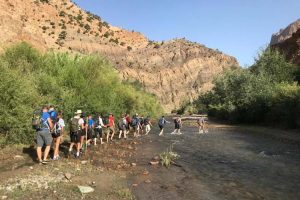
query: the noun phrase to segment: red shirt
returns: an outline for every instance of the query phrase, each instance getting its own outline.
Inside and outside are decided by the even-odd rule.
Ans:
[[[114,117],[113,116],[109,116],[109,125],[111,128],[114,124]]]

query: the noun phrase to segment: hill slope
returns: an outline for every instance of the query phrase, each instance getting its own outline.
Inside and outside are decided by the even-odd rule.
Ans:
[[[0,0],[0,26],[1,30],[0,35],[1,42],[0,47],[4,47],[16,42],[23,41],[28,42],[42,51],[50,50],[84,54],[99,53],[107,57],[116,67],[123,79],[133,82],[138,80],[146,91],[150,92],[156,95],[167,112],[179,107],[184,103],[193,99],[198,96],[200,92],[210,90],[212,77],[216,74],[233,65],[238,65],[236,59],[221,52],[207,48],[204,46],[181,39],[172,40],[167,42],[156,42],[150,41],[140,33],[133,31],[129,31],[116,27],[114,27],[105,22],[98,16],[83,10],[68,0]]]

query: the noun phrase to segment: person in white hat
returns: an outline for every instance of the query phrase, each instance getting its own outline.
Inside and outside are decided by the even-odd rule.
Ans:
[[[70,136],[71,142],[69,150],[69,154],[71,154],[73,147],[76,143],[76,153],[75,157],[78,158],[79,158],[80,151],[81,145],[80,140],[84,127],[84,122],[83,118],[81,118],[82,111],[81,110],[77,110],[77,112],[75,112],[75,116],[70,120]]]

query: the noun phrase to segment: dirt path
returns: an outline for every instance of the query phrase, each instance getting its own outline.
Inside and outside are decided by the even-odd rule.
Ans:
[[[169,135],[172,130],[172,125],[168,125],[165,136],[157,136],[158,131],[155,126],[150,135],[141,137],[137,139],[122,140],[96,147],[90,150],[90,154],[83,156],[79,161],[72,158],[65,158],[57,162],[52,162],[46,166],[37,165],[33,160],[35,153],[33,147],[23,147],[0,150],[0,199],[118,199],[150,199],[157,200],[162,199],[167,200],[188,199],[202,200],[245,199],[296,200],[300,199],[300,143],[294,133],[289,134],[282,131],[272,132],[276,130],[244,127],[237,127],[218,124],[213,124],[208,134],[199,135],[193,124],[187,123],[182,131],[184,135]],[[173,150],[179,154],[180,158],[168,169],[159,165],[148,165],[151,159],[167,149],[173,143]],[[92,193],[83,195],[78,191],[77,185],[91,186],[96,190]],[[70,173],[71,180],[66,179],[65,173]],[[61,149],[63,153],[67,148],[64,144]]]

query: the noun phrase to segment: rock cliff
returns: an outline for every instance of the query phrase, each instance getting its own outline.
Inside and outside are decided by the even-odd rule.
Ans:
[[[176,39],[164,42],[156,42],[148,40],[145,36],[138,32],[125,30],[111,25],[104,21],[98,16],[83,10],[69,0],[0,0],[0,49],[10,45],[21,41],[25,41],[42,51],[50,50],[74,53],[87,54],[101,54],[108,58],[115,66],[123,80],[136,83],[141,86],[147,91],[156,95],[166,112],[179,108],[182,104],[193,100],[202,92],[209,90],[212,86],[211,81],[215,75],[232,66],[238,64],[235,58],[227,55],[217,50],[211,49],[199,44],[188,41],[184,39]]]
[[[273,35],[270,43],[271,47],[279,49],[280,51],[286,55],[287,59],[294,63],[298,65],[300,70],[300,19],[293,23],[288,26],[288,27]]]

